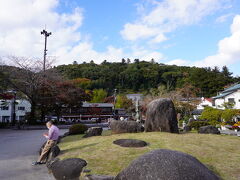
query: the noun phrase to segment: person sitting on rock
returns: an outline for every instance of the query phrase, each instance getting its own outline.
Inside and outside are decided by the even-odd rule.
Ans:
[[[42,150],[41,154],[36,162],[33,162],[32,165],[36,165],[45,164],[50,150],[54,145],[56,145],[59,135],[59,130],[55,125],[54,126],[52,121],[48,121],[46,124],[46,125],[49,130],[48,134],[46,133],[42,135],[45,137],[46,137],[47,141],[43,149]]]

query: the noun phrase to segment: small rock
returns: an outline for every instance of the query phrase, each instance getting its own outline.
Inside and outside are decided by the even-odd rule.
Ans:
[[[95,136],[101,136],[102,134],[103,128],[101,127],[93,127],[89,128],[86,134],[86,135],[83,136],[83,138],[85,138]]]
[[[125,147],[142,147],[147,146],[147,143],[145,141],[134,139],[117,139],[119,140],[115,140],[113,143],[120,146]]]
[[[70,159],[61,160],[57,159],[51,163],[49,164],[47,164],[47,166],[53,174],[56,180],[79,180],[79,178],[83,168],[87,165],[87,162],[85,160],[78,158],[68,158]]]
[[[205,134],[220,134],[220,131],[218,130],[219,129],[213,126],[209,125],[210,126],[203,126],[199,128],[198,133]]]

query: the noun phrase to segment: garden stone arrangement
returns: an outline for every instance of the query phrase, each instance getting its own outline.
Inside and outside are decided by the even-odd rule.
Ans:
[[[83,137],[84,138],[95,136],[101,136],[102,134],[103,128],[101,127],[93,127],[89,128],[87,132]]]
[[[122,147],[143,147],[147,146],[147,143],[145,141],[134,139],[117,139],[119,140],[115,140],[113,143]]]
[[[164,132],[179,133],[178,127],[178,123],[175,109],[174,105],[171,99],[165,98],[161,98],[150,102],[147,106],[146,119],[144,127],[146,132],[159,131]]]
[[[205,134],[220,134],[220,131],[218,130],[219,129],[214,126],[208,125],[210,126],[203,126],[199,128],[198,133]]]
[[[124,133],[134,133],[143,132],[143,128],[141,124],[135,121],[125,121],[111,120],[110,123],[110,127],[112,131],[113,134]]]
[[[84,160],[79,158],[68,158],[70,159],[61,160],[61,161],[58,159],[54,160],[53,162],[48,164],[47,166],[52,173],[56,180],[79,180],[81,173],[83,169],[87,164],[88,163]]]
[[[133,161],[127,168],[122,171],[116,176],[115,180],[220,180],[220,178],[211,171],[204,165],[195,158],[185,153],[164,149],[157,149],[159,150],[154,150],[143,155]]]

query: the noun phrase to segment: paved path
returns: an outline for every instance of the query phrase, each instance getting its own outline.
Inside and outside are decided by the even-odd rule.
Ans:
[[[240,131],[236,132],[232,130],[220,130],[220,133],[223,134],[229,135],[240,136],[240,132],[238,132]]]
[[[48,173],[48,171],[45,165],[36,166],[32,166],[31,163],[37,159],[38,155],[38,150],[45,140],[42,134],[48,130],[0,130],[0,180],[52,180],[54,179],[52,175]],[[61,130],[61,134],[62,134],[68,130]]]

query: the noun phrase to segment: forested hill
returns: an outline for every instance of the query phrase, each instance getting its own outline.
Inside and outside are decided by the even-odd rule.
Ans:
[[[161,85],[166,87],[167,90],[174,90],[177,88],[181,88],[187,84],[190,84],[199,90],[198,96],[210,97],[215,95],[225,87],[233,83],[237,82],[239,78],[232,77],[232,74],[225,65],[221,70],[217,68],[209,68],[185,67],[172,65],[168,65],[160,64],[154,62],[150,62],[135,60],[134,63],[126,63],[125,59],[122,62],[116,63],[110,63],[106,61],[100,64],[95,64],[92,60],[90,63],[86,63],[80,64],[74,63],[70,65],[61,65],[55,68],[63,75],[69,79],[86,78],[90,80],[88,86],[89,89],[102,88],[106,89],[110,92],[115,88],[122,92],[147,92],[152,88],[156,88]]]

